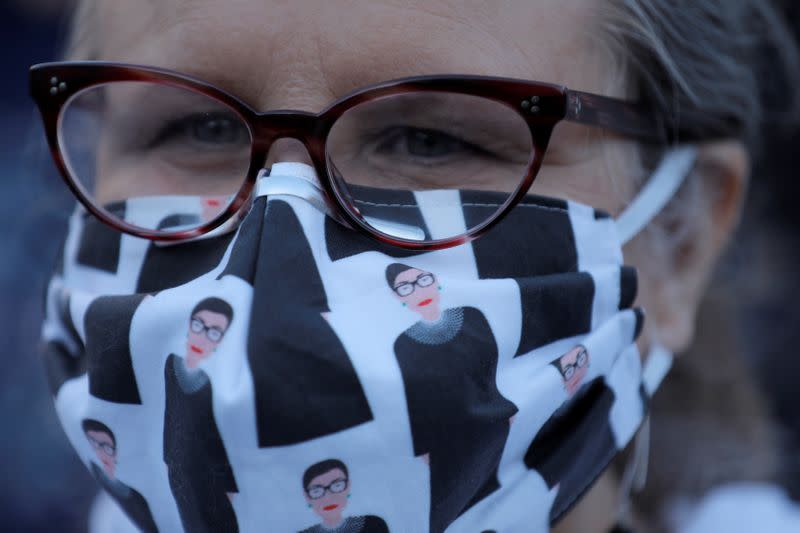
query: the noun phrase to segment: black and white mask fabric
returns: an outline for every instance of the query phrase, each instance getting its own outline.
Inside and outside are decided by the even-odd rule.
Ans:
[[[146,531],[459,533],[545,531],[574,504],[632,438],[645,417],[648,400],[669,366],[670,355],[656,346],[643,369],[636,341],[645,315],[633,306],[637,290],[635,269],[624,265],[621,246],[663,207],[693,163],[692,149],[671,151],[640,195],[619,219],[574,201],[528,196],[488,234],[468,244],[438,251],[417,252],[384,245],[342,226],[320,208],[321,203],[283,187],[292,181],[314,184],[313,169],[300,163],[278,163],[262,175],[251,210],[236,232],[168,247],[118,233],[78,210],[72,218],[62,257],[47,291],[44,356],[59,418],[70,441],[87,466],[134,526]],[[459,205],[437,203],[436,190],[405,199],[402,225],[433,238],[472,226],[496,206],[496,194],[484,191],[461,191]],[[196,197],[133,198],[116,207],[130,223],[151,228],[193,223],[202,215],[202,198]]]

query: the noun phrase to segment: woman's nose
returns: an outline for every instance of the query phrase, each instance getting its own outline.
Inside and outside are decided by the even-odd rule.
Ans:
[[[313,167],[314,166],[310,156],[306,148],[300,140],[292,138],[280,138],[273,143],[268,153],[265,168],[271,168],[273,164],[288,162],[303,163]]]
[[[285,195],[303,199],[318,210],[326,214],[338,222],[347,225],[347,223],[337,211],[333,200],[329,197],[320,181],[321,177],[317,175],[312,159],[303,143],[297,139],[286,137],[275,140],[268,151],[265,167],[270,172],[260,179],[255,190],[255,197]]]

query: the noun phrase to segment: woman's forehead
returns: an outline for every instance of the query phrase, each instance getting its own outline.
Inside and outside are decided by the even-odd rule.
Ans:
[[[518,77],[558,83],[585,90],[597,90],[604,85],[602,59],[597,55],[596,5],[599,0],[505,0],[501,2],[458,0],[211,0],[143,0],[135,3],[116,0],[89,0],[98,3],[96,15],[87,28],[98,59],[156,65],[191,73],[221,84],[258,107],[288,107],[317,111],[332,98],[367,84],[398,77],[438,73],[465,73]]]

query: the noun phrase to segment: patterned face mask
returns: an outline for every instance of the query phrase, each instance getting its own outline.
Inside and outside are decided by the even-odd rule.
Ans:
[[[593,208],[570,201],[530,196],[481,239],[457,247],[424,253],[386,246],[339,225],[301,188],[286,187],[287,182],[314,184],[312,168],[298,163],[278,163],[261,179],[251,211],[235,233],[168,247],[114,232],[78,210],[71,220],[62,261],[48,287],[44,354],[58,414],[70,441],[101,485],[135,525],[146,531],[397,532],[543,532],[572,506],[634,435],[645,415],[647,402],[667,368],[669,356],[655,348],[643,372],[636,343],[644,315],[631,307],[636,295],[636,271],[623,264],[621,245],[646,224],[671,196],[694,161],[692,150],[672,152],[627,211],[617,221]],[[417,204],[403,204],[404,224],[428,235],[482,218],[497,202],[491,191],[461,191],[461,205],[442,208],[418,193]],[[133,224],[160,220],[159,228],[195,222],[203,214],[203,197],[177,197],[169,199],[133,198],[115,207]]]

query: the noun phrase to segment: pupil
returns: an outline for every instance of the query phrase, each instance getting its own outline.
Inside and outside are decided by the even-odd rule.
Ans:
[[[238,131],[235,124],[230,119],[222,118],[208,118],[208,119],[195,124],[194,133],[195,137],[200,140],[205,142],[226,143],[232,143],[237,141],[238,137]]]
[[[436,134],[428,131],[416,130],[407,134],[406,140],[408,152],[413,155],[424,157],[432,157],[445,155],[457,147],[457,143],[445,136]]]

